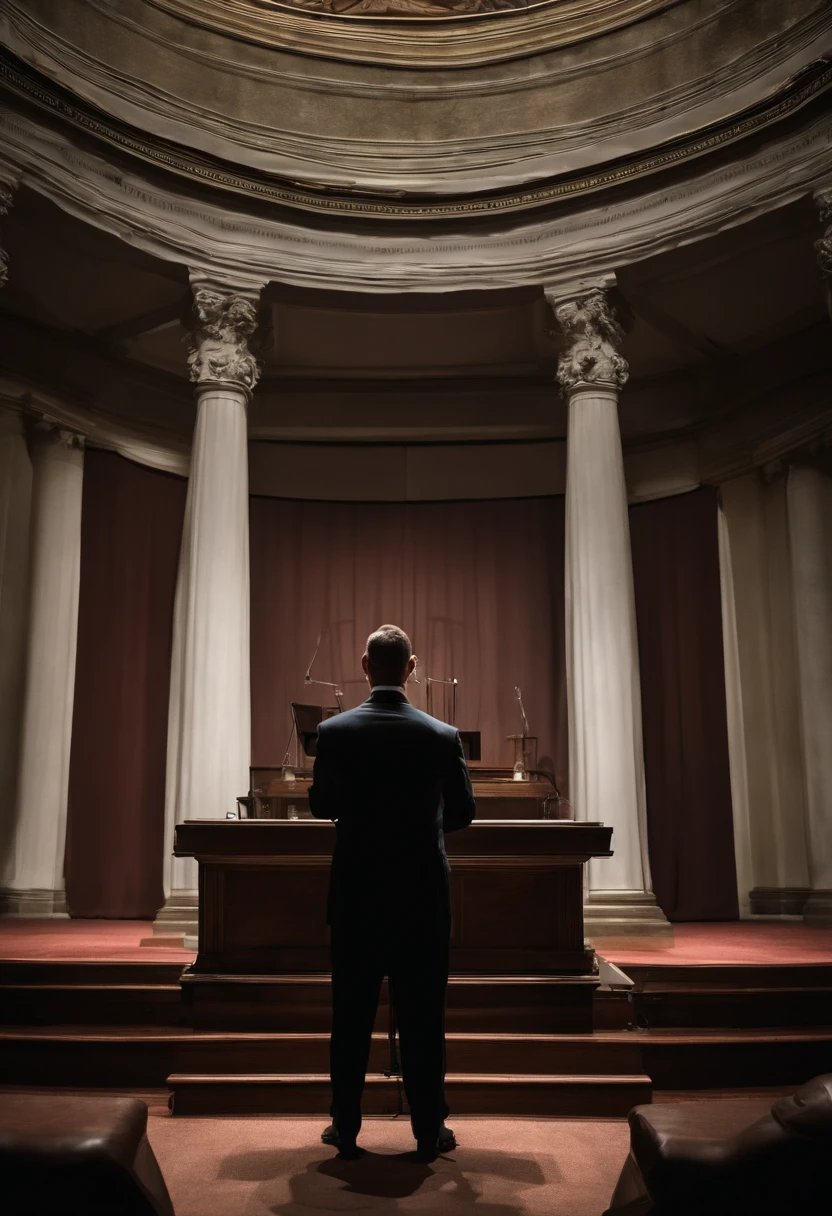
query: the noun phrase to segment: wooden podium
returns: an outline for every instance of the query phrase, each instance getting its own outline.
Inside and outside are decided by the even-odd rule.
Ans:
[[[583,937],[583,865],[589,858],[610,856],[611,826],[561,820],[481,820],[445,838],[451,869],[453,922],[447,1028],[488,1033],[589,1033],[592,1029],[592,1000],[597,981],[593,952]],[[191,820],[176,826],[175,855],[196,857],[199,870],[199,943],[197,959],[182,979],[193,1005],[194,1025],[202,1029],[274,1030],[326,1030],[329,1024],[329,961],[326,895],[335,827],[326,821],[248,820]],[[383,1030],[385,1013],[381,1006],[378,1026]]]

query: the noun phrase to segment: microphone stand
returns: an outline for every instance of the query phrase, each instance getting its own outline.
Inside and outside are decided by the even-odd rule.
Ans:
[[[339,712],[344,712],[343,698],[344,694],[337,683],[323,681],[314,679],[307,673],[303,683],[308,686],[315,685],[329,687],[333,689],[336,700],[338,706]]]
[[[330,687],[334,689],[334,693],[338,707],[339,712],[344,712],[343,699],[344,693],[336,683],[312,679],[311,671],[318,653],[323,633],[319,633],[313,654],[304,677],[304,685],[308,686],[313,685]]]

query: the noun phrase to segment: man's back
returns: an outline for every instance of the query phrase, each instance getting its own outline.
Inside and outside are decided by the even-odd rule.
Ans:
[[[379,899],[383,899],[397,923],[406,911],[408,917],[449,918],[448,872],[442,833],[469,825],[476,808],[457,730],[413,708],[401,691],[375,690],[363,705],[320,724],[313,785],[308,796],[314,816],[336,820],[337,832],[329,910],[330,922],[365,918],[373,908],[376,921],[379,915]]]

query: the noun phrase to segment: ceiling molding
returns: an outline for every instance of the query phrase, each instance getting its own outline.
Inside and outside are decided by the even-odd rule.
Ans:
[[[585,273],[603,274],[734,226],[803,196],[828,177],[832,114],[823,113],[771,132],[767,139],[732,162],[711,166],[707,159],[692,166],[685,180],[663,184],[645,181],[640,192],[611,206],[591,199],[542,217],[530,215],[503,231],[459,228],[423,234],[414,230],[386,232],[382,241],[377,229],[316,230],[301,222],[305,218],[230,211],[227,202],[208,192],[194,199],[176,179],[162,182],[142,166],[116,163],[85,149],[71,133],[6,108],[0,110],[0,131],[7,159],[21,172],[23,181],[69,213],[161,259],[259,287],[265,279],[299,286],[378,293],[477,290],[545,284],[553,290]]]
[[[188,149],[118,123],[33,71],[7,52],[0,53],[0,82],[9,93],[99,145],[199,187],[223,191],[246,200],[332,216],[391,221],[418,222],[457,219],[495,218],[544,207],[631,184],[718,151],[793,117],[832,89],[832,62],[816,62],[777,95],[729,120],[653,150],[649,154],[625,159],[595,171],[523,189],[458,198],[397,198],[405,191],[392,191],[393,197],[377,192],[292,184],[197,154]]]

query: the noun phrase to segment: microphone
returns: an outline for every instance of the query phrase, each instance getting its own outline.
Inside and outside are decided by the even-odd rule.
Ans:
[[[526,737],[530,735],[529,726],[523,704],[521,690],[518,686],[515,686],[514,690],[516,698],[518,702],[523,724],[523,736]]]

